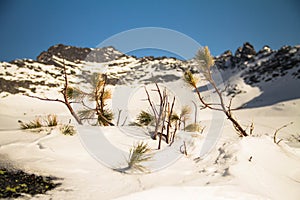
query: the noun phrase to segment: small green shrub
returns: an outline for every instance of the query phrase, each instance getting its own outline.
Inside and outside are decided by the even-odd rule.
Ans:
[[[128,168],[144,172],[148,170],[140,163],[147,161],[149,161],[152,157],[152,155],[148,153],[151,151],[151,150],[146,143],[142,142],[139,143],[131,148],[128,160]]]
[[[190,132],[202,132],[203,128],[199,123],[194,123],[190,124],[185,127],[185,131]]]
[[[138,116],[137,118],[138,124],[145,125],[143,126],[148,126],[154,119],[153,115],[152,115],[149,113],[145,111],[141,111],[141,112]]]
[[[27,123],[20,121],[19,120],[20,126],[20,128],[23,129],[32,129],[41,128],[42,126],[42,124],[40,118],[37,118]]]
[[[23,122],[19,120],[21,130],[22,129],[33,129],[45,127],[54,127],[58,125],[58,123],[57,116],[53,114],[49,115],[48,114],[47,118],[41,120],[41,118],[37,118],[27,123]],[[76,132],[75,127],[69,124],[63,124],[65,125],[61,125],[60,128],[59,128],[62,134],[67,135],[73,136]],[[41,122],[43,121],[44,123]]]
[[[19,120],[20,128],[23,129],[34,129],[44,127],[53,127],[58,125],[57,115],[51,114],[46,117],[47,118],[42,118],[38,117],[35,119],[31,121],[27,122],[23,122]]]
[[[53,115],[55,114],[51,115],[48,115],[46,120],[45,121],[47,126],[50,127],[57,126],[58,124],[57,115]]]
[[[73,136],[76,132],[75,127],[69,124],[65,124],[61,126],[60,129],[61,133],[65,135],[68,135]]]

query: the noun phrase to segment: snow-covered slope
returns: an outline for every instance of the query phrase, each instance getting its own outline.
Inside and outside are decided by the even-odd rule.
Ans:
[[[108,47],[99,49],[83,48],[61,45],[51,46],[47,51],[43,52],[38,56],[36,61],[26,59],[0,63],[0,92],[3,96],[5,91],[12,94],[21,93],[33,93],[42,94],[50,90],[60,91],[63,85],[62,65],[66,66],[71,84],[86,83],[89,76],[93,73],[105,72],[108,76],[111,84],[116,85],[146,84],[155,82],[169,82],[178,80],[182,78],[182,72],[188,69],[195,73],[198,71],[194,66],[192,61],[182,61],[175,58],[159,57],[161,58],[148,57],[138,58],[126,55],[118,51],[112,47]],[[221,82],[229,86],[227,89],[229,95],[244,92],[238,85],[242,81],[247,85],[258,88],[261,92],[259,96],[247,103],[247,107],[265,106],[274,104],[283,101],[300,98],[300,93],[295,91],[300,79],[300,46],[285,46],[278,50],[273,50],[266,46],[257,52],[250,43],[245,43],[242,47],[238,48],[234,55],[228,50],[221,55],[216,57],[216,67],[222,78]],[[279,90],[278,85],[290,89]],[[272,99],[265,100],[271,95]]]
[[[181,101],[179,107],[188,103],[192,106],[193,91],[185,85],[182,79],[182,72],[187,69],[197,73],[192,61],[183,61],[172,58],[157,58],[151,57],[137,58],[123,54],[112,47],[97,49],[82,48],[60,45],[53,46],[38,56],[37,60],[20,60],[0,63],[0,162],[8,162],[16,168],[33,173],[59,177],[63,185],[43,195],[20,197],[22,199],[170,199],[299,199],[300,193],[300,139],[299,135],[300,125],[300,95],[297,89],[300,82],[299,75],[299,65],[300,46],[286,47],[276,50],[265,47],[257,53],[250,44],[246,43],[233,55],[228,51],[216,58],[216,64],[222,77],[221,83],[228,86],[225,93],[228,98],[234,96],[232,107],[243,107],[233,113],[245,128],[253,122],[254,128],[252,135],[245,138],[238,137],[229,121],[222,119],[221,128],[212,119],[213,112],[206,110],[198,110],[198,119],[205,128],[202,133],[191,133],[194,143],[188,143],[187,156],[183,156],[179,147],[176,152],[180,158],[175,162],[160,170],[147,174],[123,174],[106,167],[97,161],[82,142],[82,137],[78,134],[72,137],[60,134],[59,128],[45,128],[34,132],[19,129],[18,120],[30,121],[36,116],[46,116],[50,114],[56,114],[61,123],[68,123],[70,119],[81,133],[102,133],[110,143],[127,152],[142,133],[141,129],[132,129],[132,135],[122,134],[122,130],[129,127],[110,127],[106,128],[76,125],[67,108],[62,103],[42,101],[21,95],[27,94],[57,98],[62,98],[60,92],[64,83],[62,67],[66,66],[71,86],[88,87],[87,78],[94,73],[105,72],[108,76],[111,90],[118,100],[116,109],[123,109],[122,114],[135,116],[144,106],[143,83],[152,92],[150,83],[157,82],[170,88]],[[200,80],[199,88],[207,99],[214,95],[209,87],[199,74]],[[208,154],[199,156],[203,142],[213,139],[216,143]],[[290,122],[295,122],[279,132],[277,138],[283,140],[277,146],[273,141],[272,136],[277,129]],[[157,142],[143,134],[144,141],[148,142],[154,153],[159,152],[155,149]],[[134,91],[128,102],[121,97],[128,91]],[[222,130],[219,138],[210,137],[211,132]],[[102,146],[105,142],[97,139],[97,145]],[[192,116],[189,122],[194,121]],[[116,114],[119,110],[113,110]]]
[[[224,53],[216,58],[216,64],[222,75],[224,82],[229,82],[233,93],[244,91],[238,87],[239,83],[235,83],[237,79],[240,83],[241,78],[244,82],[244,83],[252,87],[257,87],[261,92],[261,94],[247,103],[247,108],[266,106],[281,102],[300,98],[300,93],[297,88],[300,82],[300,46],[284,46],[278,50],[273,50],[266,46],[261,49],[257,53],[251,44],[245,43],[242,47],[238,48],[234,55],[229,51],[224,52]]]

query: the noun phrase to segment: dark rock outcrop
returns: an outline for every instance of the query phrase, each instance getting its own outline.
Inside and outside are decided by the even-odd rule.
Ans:
[[[99,48],[91,49],[93,48],[85,48],[70,46],[60,44],[52,46],[46,51],[44,51],[38,56],[37,57],[37,61],[46,64],[56,64],[53,60],[53,56],[70,61],[76,63],[81,62],[79,61],[100,62],[105,62],[113,60],[120,58],[119,57],[124,55],[111,46],[107,47]]]
[[[292,77],[300,79],[300,46],[284,46],[278,50],[272,50],[269,46],[265,46],[260,50],[256,53],[255,49],[250,43],[246,42],[243,46],[237,49],[233,56],[230,51],[227,51],[215,58],[215,64],[217,68],[224,71],[227,69],[234,69],[237,73],[240,69],[242,72],[241,76],[245,79],[244,80],[247,84],[254,85],[262,81],[266,81],[267,82],[286,75],[290,71],[288,70],[294,69],[292,73]]]
[[[29,174],[23,171],[19,170],[9,170],[4,168],[0,168],[0,198],[17,198],[23,196],[25,195],[23,194],[28,194],[32,196],[39,194],[44,194],[48,191],[53,189],[61,185],[61,183],[54,183],[54,181],[58,179],[57,178],[48,176],[46,177],[33,174]]]

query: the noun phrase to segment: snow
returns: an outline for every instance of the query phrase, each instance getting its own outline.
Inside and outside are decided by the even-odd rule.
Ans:
[[[231,123],[225,119],[221,113],[217,114],[209,110],[199,111],[197,118],[205,128],[203,133],[188,133],[182,132],[178,134],[177,143],[171,148],[164,144],[162,152],[156,151],[157,141],[149,139],[146,129],[126,126],[120,127],[107,127],[77,126],[65,105],[55,102],[45,102],[18,94],[0,98],[0,158],[20,169],[33,173],[59,177],[62,185],[46,194],[34,196],[30,199],[105,199],[129,200],[140,199],[225,199],[280,199],[298,200],[300,195],[300,147],[299,142],[289,140],[293,134],[299,134],[300,126],[300,99],[292,93],[297,91],[298,81],[287,79],[276,82],[261,84],[257,88],[246,85],[238,75],[227,80],[236,85],[245,93],[238,94],[233,101],[233,107],[238,107],[260,96],[261,101],[255,101],[252,106],[233,112],[237,119],[247,128],[253,121],[254,125],[253,135],[240,139],[234,131]],[[137,113],[145,107],[143,90],[135,83],[116,86],[112,91],[117,98],[110,103],[113,107],[113,112],[123,109],[121,123],[129,114],[132,121]],[[154,160],[144,164],[150,169],[152,173],[138,173],[126,174],[118,172],[110,168],[125,166],[130,148],[141,139],[148,143],[154,154]],[[18,120],[27,121],[31,120],[38,116],[46,116],[50,114],[56,114],[61,124],[67,124],[71,118],[71,123],[76,126],[78,133],[73,136],[67,136],[60,134],[59,127],[53,128],[43,128],[34,132],[19,129]],[[198,102],[191,89],[186,87],[181,79],[163,84],[178,97],[178,110],[183,105],[189,104],[194,109],[191,100]],[[99,66],[106,67],[108,72],[117,74],[137,68],[140,64],[132,58],[122,58],[119,63],[128,62],[127,67],[119,67],[117,73],[116,68],[107,66],[115,61],[100,64],[83,62],[76,65],[75,70],[85,69],[94,72],[98,71]],[[144,79],[151,77],[151,73],[157,75],[164,75],[165,71],[155,71],[148,63],[142,67],[147,72],[145,76],[139,71],[131,77],[134,81],[139,75]],[[9,63],[11,73],[21,76],[16,78],[31,79],[30,75],[33,71],[27,70],[21,75],[22,70]],[[272,137],[276,129],[293,120],[293,124],[279,131],[277,138],[282,140],[278,145],[274,143]],[[184,139],[188,145],[188,156],[183,156],[180,152],[180,148]],[[46,94],[56,98],[59,93],[55,90],[51,90]],[[202,93],[208,98],[215,99],[208,89]],[[211,142],[211,148],[203,150],[207,142]],[[283,99],[278,94],[278,89],[287,97]],[[52,66],[46,70],[56,73],[56,69]],[[205,86],[207,82],[201,81],[201,86]],[[150,91],[154,86],[148,85]],[[50,82],[54,78],[48,77]],[[118,153],[111,153],[114,149]],[[174,61],[169,59],[169,64]]]
[[[172,198],[173,200],[192,199],[220,200],[250,200],[254,199],[263,200],[269,199],[257,195],[239,191],[236,191],[237,188],[230,186],[215,186],[213,187],[207,186],[205,187],[161,187],[144,191],[144,192],[137,193],[129,195],[128,196],[115,199],[116,200],[138,200],[142,199],[147,200],[152,200],[154,196],[158,200],[162,200]]]
[[[191,151],[189,157],[182,157],[171,165],[161,170],[148,174],[126,175],[116,172],[96,161],[85,148],[78,134],[72,137],[60,134],[58,130],[45,130],[40,133],[18,130],[17,119],[30,120],[36,115],[44,115],[52,113],[58,114],[59,118],[68,121],[71,117],[64,105],[53,102],[44,102],[19,95],[11,95],[0,100],[1,108],[0,154],[7,156],[14,165],[24,170],[45,175],[52,175],[62,178],[63,187],[50,192],[45,195],[39,195],[32,199],[114,199],[165,199],[166,196],[176,199],[298,199],[300,193],[299,189],[300,183],[300,160],[294,148],[287,146],[284,141],[277,145],[272,142],[271,136],[263,135],[278,126],[277,121],[294,116],[286,113],[295,108],[299,101],[284,102],[284,107],[280,111],[267,107],[245,110],[238,114],[240,118],[244,115],[253,115],[253,119],[272,127],[266,129],[255,121],[255,133],[259,134],[247,138],[239,139],[232,130],[230,122],[225,124],[222,136],[211,153],[203,157],[199,162],[192,160],[199,155],[199,148]],[[100,128],[109,141],[127,153],[134,142],[138,140],[120,133],[120,129],[115,127]],[[220,159],[220,148],[224,149],[226,155],[231,158]],[[85,129],[87,133],[91,133],[91,127],[77,127],[81,131]],[[299,125],[290,128],[290,132],[299,130]],[[273,112],[274,118],[269,118],[267,112]],[[281,118],[277,119],[275,113],[281,114]],[[299,118],[299,110],[293,115]],[[228,168],[228,175],[224,174],[226,168]],[[152,146],[156,145],[155,141],[147,140],[153,142]],[[101,140],[96,141],[101,145]],[[247,161],[252,156],[251,162]],[[283,133],[277,135],[280,138]],[[199,140],[204,137],[206,133]]]
[[[236,176],[242,177],[241,183],[246,188],[251,189],[260,193],[265,194],[272,199],[292,199],[300,195],[299,187],[300,179],[299,180],[300,172],[300,161],[298,157],[281,146],[274,145],[273,141],[268,137],[265,136],[260,138],[244,138],[241,142],[239,151],[236,158],[241,161],[239,164],[232,167],[231,172]],[[252,156],[251,162],[247,161],[250,156]],[[266,158],[273,158],[267,160]]]

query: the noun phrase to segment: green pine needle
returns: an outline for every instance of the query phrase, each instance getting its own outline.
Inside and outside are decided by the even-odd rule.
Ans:
[[[140,111],[142,112],[138,115],[137,119],[138,123],[142,125],[147,126],[154,120],[154,116],[149,113],[145,111]]]
[[[74,99],[79,100],[83,98],[84,96],[84,94],[80,89],[69,86],[68,88],[67,86],[66,94],[68,99]]]
[[[27,123],[23,122],[20,121],[20,128],[23,129],[33,129],[40,128],[42,127],[42,123],[40,119],[41,118],[37,118]]]
[[[65,135],[73,136],[76,132],[75,127],[69,124],[64,124],[66,125],[62,125],[60,128],[61,133]]]
[[[58,124],[57,115],[48,115],[46,120],[45,121],[47,126],[50,127],[57,126]]]
[[[214,60],[207,46],[203,47],[205,48],[200,48],[195,57],[195,59],[197,63],[201,73],[203,74],[208,81],[212,81],[211,72],[210,73],[211,68],[214,64]]]
[[[200,132],[204,129],[203,128],[199,123],[193,123],[191,124],[190,124],[185,127],[185,131],[192,132]]]
[[[109,110],[107,109],[103,111],[102,116],[100,115],[98,115],[98,122],[100,126],[108,126],[111,125],[107,122],[110,122],[111,123],[113,119],[113,113]]]
[[[140,163],[148,161],[153,157],[151,156],[153,155],[149,154],[151,150],[150,149],[146,143],[142,142],[139,143],[131,148],[128,160],[128,167],[135,170],[145,172],[143,171],[147,171],[146,167],[145,167]]]
[[[186,83],[193,87],[196,87],[198,82],[198,81],[194,76],[191,71],[186,71],[184,74],[184,79]]]
[[[94,117],[95,113],[95,110],[93,109],[86,109],[78,111],[78,116],[82,119],[89,119],[93,117]]]
[[[186,105],[182,107],[180,116],[183,117],[185,117],[191,113],[191,108],[187,105]]]

